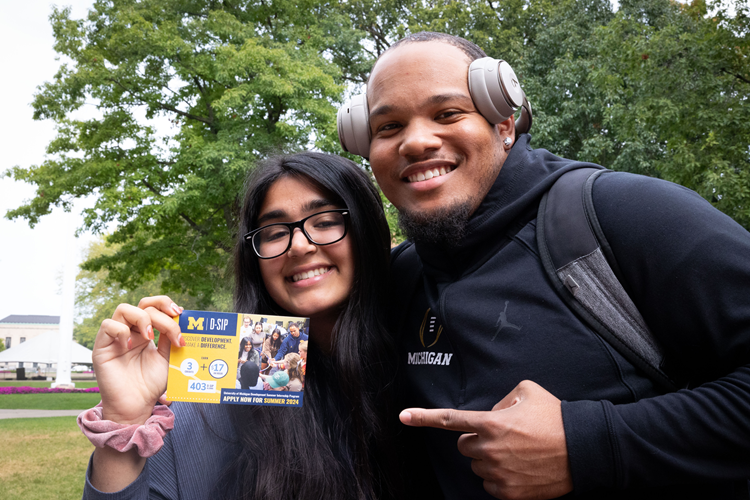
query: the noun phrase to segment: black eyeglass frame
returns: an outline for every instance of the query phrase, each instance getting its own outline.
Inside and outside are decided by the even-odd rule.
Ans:
[[[258,258],[266,260],[277,258],[288,252],[291,247],[295,228],[299,228],[303,234],[311,244],[318,246],[327,246],[339,242],[347,235],[350,222],[350,209],[332,209],[314,213],[296,222],[280,222],[266,225],[246,233],[243,237],[246,241],[250,241],[252,249]],[[318,243],[308,234],[304,227],[304,223],[309,219],[322,214],[335,212],[343,215],[344,219],[344,231],[341,237],[332,242],[324,243]],[[271,257],[264,257],[260,255],[252,242],[253,236],[263,230],[273,226],[286,226],[289,230],[289,240],[286,249],[278,255]]]

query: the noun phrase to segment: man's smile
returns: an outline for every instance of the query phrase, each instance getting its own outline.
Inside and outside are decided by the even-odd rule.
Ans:
[[[454,169],[450,166],[442,166],[438,168],[429,169],[425,171],[416,173],[408,176],[407,179],[410,183],[423,181],[432,179],[432,178],[441,176],[451,172]]]

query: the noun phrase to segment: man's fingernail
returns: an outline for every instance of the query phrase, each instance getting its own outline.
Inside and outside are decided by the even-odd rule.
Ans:
[[[181,308],[174,303],[171,304],[171,308],[175,313],[176,315],[180,315],[182,311]]]
[[[147,328],[147,334],[150,340],[154,340],[154,333],[151,325],[148,325]]]
[[[400,419],[404,424],[408,424],[411,423],[412,415],[411,413],[407,411],[403,411],[400,415]]]
[[[181,334],[180,334],[178,338],[178,342],[181,347],[185,347],[186,346],[186,342],[184,338],[183,338]]]
[[[132,349],[132,338],[128,338],[127,342],[127,346],[128,350]]]

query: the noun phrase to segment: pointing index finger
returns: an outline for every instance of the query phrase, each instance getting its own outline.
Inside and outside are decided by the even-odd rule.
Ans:
[[[467,411],[451,409],[432,409],[410,408],[402,411],[399,417],[403,424],[416,427],[431,427],[454,431],[478,433],[482,429],[484,421],[488,412],[480,411]]]

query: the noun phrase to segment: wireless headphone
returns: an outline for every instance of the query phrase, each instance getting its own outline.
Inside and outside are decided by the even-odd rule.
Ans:
[[[484,118],[494,125],[507,120],[521,107],[521,116],[514,122],[517,133],[526,133],[530,130],[532,122],[532,113],[531,106],[526,97],[511,66],[503,60],[486,57],[472,62],[469,68],[468,77],[469,92],[477,109]],[[354,96],[339,109],[337,117],[337,125],[339,140],[344,151],[367,158],[369,157],[371,137],[369,122],[369,111],[366,93]]]

